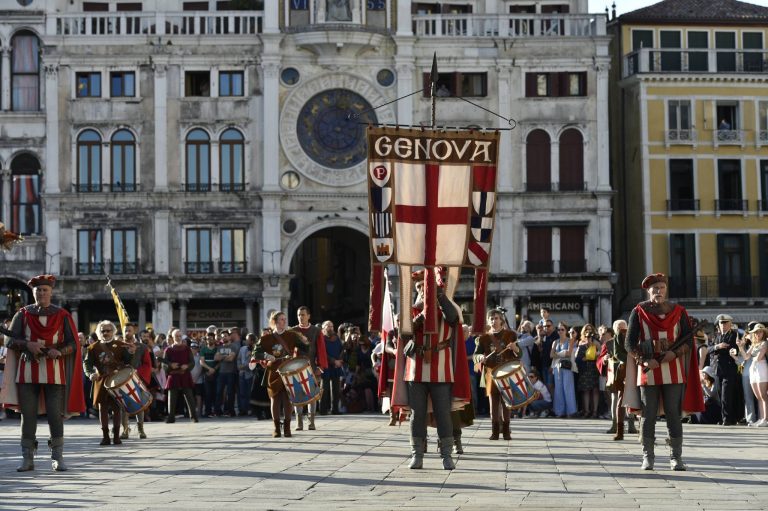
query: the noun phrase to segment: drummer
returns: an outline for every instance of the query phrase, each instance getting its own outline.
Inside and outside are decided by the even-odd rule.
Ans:
[[[487,321],[489,332],[479,337],[476,342],[476,348],[474,354],[474,362],[484,367],[484,378],[480,381],[485,383],[486,393],[489,399],[492,428],[491,440],[498,440],[500,430],[505,440],[511,440],[510,425],[510,410],[505,406],[498,389],[493,380],[493,370],[504,363],[519,359],[520,351],[517,342],[517,335],[515,331],[507,328],[506,320],[502,311],[498,309],[490,309],[487,314]]]
[[[270,400],[270,407],[274,425],[273,437],[278,439],[281,435],[280,418],[282,412],[284,418],[282,434],[286,437],[292,437],[290,426],[292,407],[286,388],[278,372],[279,367],[287,360],[298,354],[306,356],[309,350],[310,344],[306,337],[295,331],[287,330],[287,318],[284,312],[276,311],[271,314],[269,321],[272,331],[263,335],[256,344],[253,356],[254,360],[267,360],[266,371],[262,383],[267,389]]]
[[[130,347],[125,343],[115,340],[116,328],[112,322],[104,320],[97,324],[96,333],[100,342],[91,344],[88,348],[84,363],[85,375],[93,382],[92,389],[93,406],[98,405],[100,422],[102,429],[103,437],[99,445],[104,446],[112,444],[117,445],[123,444],[120,438],[121,410],[116,400],[104,387],[105,380],[114,373],[123,367],[130,366],[132,357],[135,347]],[[109,430],[109,415],[111,411],[113,418],[113,437],[110,443]]]

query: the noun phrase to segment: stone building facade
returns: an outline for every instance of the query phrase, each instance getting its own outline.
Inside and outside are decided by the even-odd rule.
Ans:
[[[437,125],[503,129],[497,217],[489,299],[522,317],[544,303],[568,321],[610,321],[612,308],[611,190],[608,159],[608,41],[605,16],[587,14],[586,0],[482,0],[444,1],[386,0],[279,0],[259,2],[0,0],[0,183],[0,219],[25,235],[25,243],[0,256],[0,315],[29,298],[24,281],[33,274],[47,272],[61,275],[57,298],[77,314],[80,329],[115,313],[104,285],[109,274],[133,318],[164,332],[171,324],[192,330],[212,323],[259,328],[272,310],[308,304],[315,320],[366,320],[369,262],[364,123],[430,126],[431,102],[425,85],[435,52],[439,70]],[[471,309],[471,289],[459,289],[459,300]]]

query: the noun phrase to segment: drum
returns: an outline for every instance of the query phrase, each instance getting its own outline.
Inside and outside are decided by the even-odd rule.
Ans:
[[[107,378],[104,383],[104,387],[115,399],[121,408],[130,416],[134,415],[147,409],[151,404],[153,399],[151,394],[148,390],[136,371],[129,367],[123,367]]]
[[[511,361],[500,365],[492,371],[493,379],[502,397],[507,408],[514,410],[518,409],[527,405],[539,397],[539,392],[534,389],[526,374],[524,367],[518,361]]]
[[[312,370],[309,360],[301,357],[297,357],[283,363],[277,370],[289,394],[289,399],[294,406],[303,406],[314,402],[320,399],[322,395],[322,387],[318,385]]]

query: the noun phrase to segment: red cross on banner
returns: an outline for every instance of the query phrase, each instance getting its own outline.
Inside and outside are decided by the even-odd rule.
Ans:
[[[409,187],[400,186],[396,195],[395,216],[397,225],[396,242],[401,248],[399,258],[401,262],[407,260],[414,264],[422,264],[428,267],[438,264],[460,264],[465,254],[467,226],[470,212],[468,199],[470,168],[465,165],[451,165],[443,166],[432,163],[421,165],[401,165],[401,181],[409,181]],[[424,311],[424,320],[423,332],[428,333],[437,333],[436,296],[434,274],[429,270],[425,276]]]

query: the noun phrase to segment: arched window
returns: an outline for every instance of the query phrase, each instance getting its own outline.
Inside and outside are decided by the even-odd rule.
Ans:
[[[550,138],[547,132],[540,129],[535,129],[529,134],[526,140],[526,189],[529,191],[551,191],[551,165]]]
[[[12,49],[11,64],[12,111],[36,111],[40,109],[40,76],[39,41],[36,35],[28,31],[21,31],[12,38],[11,45]]]
[[[201,192],[210,191],[210,139],[207,133],[201,129],[194,129],[187,135],[186,142],[186,177],[185,190]]]
[[[244,165],[243,161],[244,147],[244,137],[237,129],[228,129],[221,135],[220,142],[220,191],[240,191],[244,190]]]
[[[12,186],[11,191],[11,231],[27,235],[41,233],[40,184],[40,164],[37,158],[30,154],[23,154],[16,157],[11,163]]]
[[[77,192],[99,192],[101,189],[101,137],[95,130],[86,130],[79,135],[77,141],[77,166],[78,170],[77,183]]]
[[[124,191],[129,192],[136,191],[135,154],[136,154],[135,139],[133,135],[130,131],[123,129],[118,131],[113,135],[111,143],[111,179],[110,184],[112,192],[119,191]]]
[[[583,137],[580,131],[572,128],[564,131],[560,136],[559,151],[559,190],[564,191],[584,191],[584,164],[583,160],[584,154],[583,141]]]

